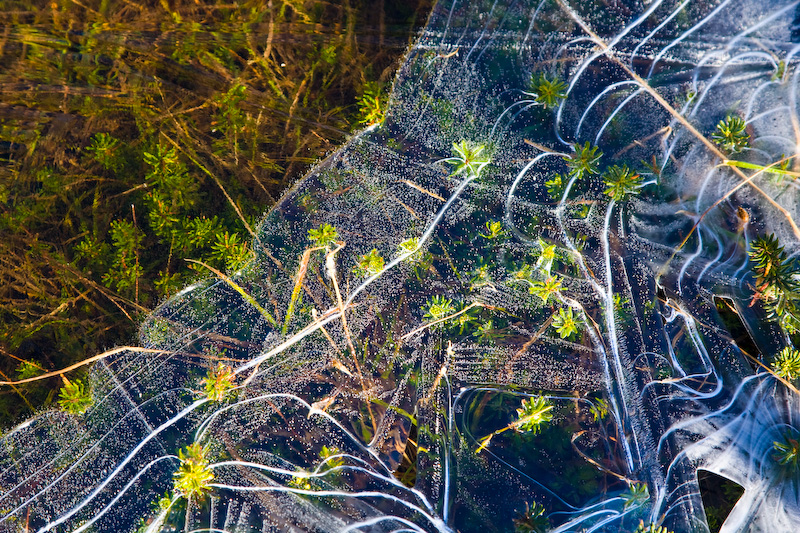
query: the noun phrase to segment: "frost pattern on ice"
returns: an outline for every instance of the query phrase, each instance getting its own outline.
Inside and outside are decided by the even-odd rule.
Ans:
[[[799,477],[774,459],[774,443],[800,426],[798,396],[750,361],[731,337],[713,299],[724,298],[740,316],[766,362],[788,338],[751,301],[753,290],[745,250],[754,236],[774,232],[791,252],[798,248],[796,184],[794,178],[727,165],[708,139],[726,115],[746,120],[751,145],[735,158],[758,168],[799,151],[797,2],[734,0],[691,2],[454,1],[441,1],[397,78],[386,122],[364,131],[316,167],[259,224],[254,261],[231,277],[278,325],[224,281],[216,278],[189,288],[160,307],[141,328],[141,345],[164,350],[161,355],[126,353],[97,364],[91,374],[94,405],[82,418],[49,411],[6,433],[0,453],[0,530],[71,531],[376,531],[507,531],[532,501],[544,506],[553,531],[633,531],[640,521],[661,523],[674,532],[708,531],[696,474],[701,468],[735,481],[746,490],[721,531],[790,531],[800,520]],[[603,152],[599,171],[626,164],[645,181],[639,195],[611,202],[599,175],[570,177],[565,157],[587,142]],[[171,491],[179,450],[194,441],[206,446],[215,478],[207,498],[188,501]],[[554,419],[536,436],[507,431],[485,438],[513,421],[522,399],[544,394],[554,406]],[[203,398],[201,381],[220,359],[234,369],[236,388],[222,404]],[[546,109],[528,83],[536,74],[565,81],[565,97]],[[465,141],[492,159],[478,174],[459,166],[453,145]],[[308,232],[327,223],[337,229],[337,243],[312,251]],[[554,325],[569,308],[579,320],[580,333],[561,336]],[[356,265],[374,250],[386,268],[373,276]],[[545,300],[534,290],[555,275],[565,289]],[[649,500],[626,500],[634,483],[647,484]],[[554,199],[546,184],[559,173],[563,189]],[[605,401],[607,417],[592,416]]]

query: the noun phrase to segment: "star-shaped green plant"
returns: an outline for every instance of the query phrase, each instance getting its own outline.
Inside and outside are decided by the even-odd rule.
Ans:
[[[206,454],[206,450],[198,443],[194,443],[187,446],[186,450],[180,450],[178,454],[179,455],[180,465],[173,477],[174,489],[188,499],[203,499],[206,494],[211,490],[210,484],[214,479],[214,474],[210,467]]]
[[[501,221],[493,221],[491,220],[486,222],[485,227],[486,225],[487,233],[485,234],[480,234],[480,236],[490,240],[492,239],[505,237],[508,233],[503,229],[503,225]]]
[[[90,393],[86,391],[83,382],[77,379],[71,382],[65,380],[65,385],[60,389],[58,402],[61,408],[71,414],[78,415],[83,413],[92,405],[93,401]]]
[[[556,276],[552,276],[543,281],[534,281],[529,288],[529,292],[539,297],[546,304],[551,296],[554,296],[565,289],[561,285],[561,279]]]
[[[222,401],[229,391],[233,388],[234,384],[235,375],[231,367],[219,362],[216,368],[209,370],[205,378],[201,382],[204,388],[204,393],[206,397],[213,401],[217,402]]]
[[[555,173],[549,180],[545,181],[545,186],[550,197],[554,200],[561,200],[565,187],[561,174]]]
[[[789,430],[782,435],[782,441],[773,441],[773,449],[775,452],[774,458],[779,464],[784,466],[793,470],[797,470],[800,465],[800,434],[795,430]]]
[[[415,237],[405,239],[405,240],[398,244],[397,250],[397,254],[401,256],[405,256],[405,259],[413,263],[422,261],[422,251],[419,247],[419,239]]]
[[[616,165],[607,169],[603,176],[603,181],[607,187],[604,192],[607,195],[613,200],[617,202],[622,202],[629,194],[637,194],[642,184],[642,177],[638,174],[630,170],[624,163],[621,167]]]
[[[800,284],[795,276],[800,273],[794,260],[790,260],[774,234],[758,237],[752,241],[749,253],[750,259],[753,264],[752,270],[756,275],[756,287],[765,297],[779,297],[779,293],[792,293],[800,290]]]
[[[750,138],[748,133],[745,131],[746,125],[745,121],[740,117],[736,115],[728,115],[726,118],[720,121],[711,136],[712,140],[725,151],[733,154],[740,151],[749,145]]]
[[[633,507],[639,507],[648,501],[650,497],[647,485],[642,483],[633,483],[629,488],[628,492],[622,494],[621,496],[625,502],[624,509],[627,509]]]
[[[321,471],[329,471],[343,466],[345,462],[344,457],[341,457],[341,451],[335,447],[329,447],[324,444],[319,454],[323,462],[321,467]],[[338,477],[339,472],[335,472],[328,475],[332,480]]]
[[[526,510],[520,513],[517,518],[513,519],[514,529],[514,533],[546,533],[550,528],[549,520],[546,515],[546,511],[544,507],[536,502],[532,502],[531,506],[526,503]]]
[[[609,404],[607,400],[600,398],[595,400],[594,404],[588,409],[592,417],[595,422],[603,420],[608,416],[609,408]]]
[[[490,157],[485,154],[485,145],[473,143],[463,140],[459,143],[453,143],[452,148],[453,156],[444,160],[454,166],[453,176],[465,173],[477,177],[480,173],[490,162]]]
[[[541,249],[541,253],[538,258],[535,267],[549,274],[556,256],[556,244],[549,244],[540,238],[539,237],[537,244]]]
[[[380,84],[374,83],[367,83],[365,87],[362,95],[358,100],[359,113],[361,117],[358,123],[370,125],[382,123],[385,119],[385,96]]]
[[[338,234],[336,228],[324,222],[318,229],[308,229],[308,237],[312,244],[316,246],[328,248],[332,244],[338,240]]]
[[[531,398],[522,400],[521,408],[516,409],[518,418],[511,425],[516,431],[523,432],[530,432],[535,435],[539,433],[543,424],[550,422],[553,417],[552,410],[553,406],[544,396],[536,396]]]
[[[792,381],[800,377],[800,351],[787,346],[782,349],[775,358],[771,365],[771,367],[775,374],[790,381]]]
[[[584,145],[576,144],[573,148],[573,153],[564,158],[568,168],[570,177],[582,178],[585,176],[596,175],[599,171],[599,163],[602,156],[602,152],[598,152],[598,147],[591,145],[587,140]]]
[[[427,305],[427,309],[424,317],[433,320],[438,320],[448,316],[455,312],[452,302],[452,300],[444,298],[443,296],[437,295],[428,300]]]
[[[551,79],[546,75],[542,73],[537,73],[532,76],[530,87],[531,92],[535,97],[536,102],[547,109],[555,107],[567,96],[566,92],[567,84],[556,76]]]
[[[358,275],[367,277],[375,275],[379,273],[384,269],[385,263],[383,257],[379,255],[376,249],[372,249],[368,254],[363,255],[355,267],[354,270]]]
[[[557,314],[553,317],[552,325],[563,339],[569,338],[578,333],[578,323],[571,307],[560,308]]]

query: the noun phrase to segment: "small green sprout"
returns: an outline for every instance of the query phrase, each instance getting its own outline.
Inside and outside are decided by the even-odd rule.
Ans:
[[[565,289],[561,286],[561,279],[556,276],[552,276],[543,281],[534,281],[529,289],[530,293],[535,295],[542,299],[545,305],[551,296],[554,296]]]
[[[625,165],[620,166],[614,165],[606,170],[603,176],[603,181],[607,187],[604,192],[613,200],[617,202],[621,202],[630,194],[637,194],[642,185],[642,177],[632,171]]]
[[[23,361],[17,366],[16,371],[19,379],[25,379],[36,376],[42,373],[43,369],[37,363],[27,361]]]
[[[209,485],[214,479],[214,474],[210,467],[206,456],[206,452],[198,442],[187,446],[185,453],[182,449],[179,452],[180,465],[174,476],[174,489],[188,499],[203,499],[206,493],[210,491]]]
[[[493,321],[489,319],[478,326],[475,334],[481,342],[482,341],[487,342],[492,340],[498,335],[494,329]]]
[[[486,222],[487,234],[480,234],[480,236],[490,240],[492,239],[505,237],[507,234],[506,230],[503,229],[503,225],[501,221],[490,221],[492,220]]]
[[[328,248],[338,240],[338,234],[336,228],[324,222],[318,229],[308,229],[308,239],[316,246]]]
[[[218,402],[222,401],[229,391],[233,388],[235,375],[231,367],[219,362],[216,368],[209,370],[205,378],[201,382],[204,388],[204,393],[207,398],[213,401]]]
[[[774,458],[779,464],[787,467],[793,470],[797,470],[800,465],[800,436],[796,430],[790,430],[782,435],[782,441],[773,441],[773,449],[775,452]]]
[[[288,481],[287,485],[297,489],[309,491],[313,490],[313,487],[307,475],[298,475],[300,474],[294,476]]]
[[[640,520],[640,523],[634,533],[671,533],[663,526],[659,526],[654,523],[650,523],[649,525],[645,526],[644,522]]]
[[[478,320],[479,306],[467,302],[463,302],[457,306],[456,312],[461,312],[461,314],[454,318],[454,325],[459,326],[459,334],[462,334],[466,330],[474,325]]]
[[[93,401],[90,393],[86,391],[82,380],[75,380],[71,382],[65,380],[65,385],[60,389],[58,402],[61,408],[71,414],[76,415],[82,414],[92,405]]]
[[[552,410],[553,406],[544,396],[538,396],[528,399],[523,399],[521,408],[517,408],[517,413],[518,419],[510,425],[517,431],[522,432],[530,432],[535,435],[539,433],[543,424],[549,423],[553,417]]]
[[[726,151],[733,154],[738,152],[749,145],[750,138],[748,133],[745,131],[746,125],[745,121],[740,117],[736,115],[728,115],[725,119],[721,120],[712,134],[711,139],[721,148]]]
[[[93,159],[106,169],[113,170],[118,164],[114,159],[114,153],[120,141],[107,133],[101,132],[92,136],[90,145],[84,149],[90,153]]]
[[[490,271],[490,266],[487,264],[481,264],[471,272],[470,283],[470,290],[476,290],[487,286],[496,289],[492,279]]]
[[[444,298],[443,296],[437,295],[428,300],[426,312],[424,316],[426,319],[437,320],[447,317],[455,312],[452,302],[452,300]]]
[[[638,507],[646,503],[650,498],[649,492],[646,484],[640,483],[633,483],[629,488],[628,492],[622,494],[621,496],[625,502],[624,505],[624,510],[633,507]]]
[[[541,248],[541,253],[537,259],[536,268],[549,274],[556,257],[556,245],[547,243],[540,238],[539,237],[537,245]]]
[[[603,153],[598,153],[598,147],[592,145],[587,141],[583,146],[576,144],[573,148],[573,153],[567,157],[564,158],[568,168],[570,177],[576,177],[579,179],[588,176],[598,174],[599,170],[599,163]]]
[[[343,457],[334,457],[341,454],[341,451],[335,447],[329,447],[324,444],[319,454],[324,463],[324,470],[329,470],[343,466],[345,461]]]
[[[786,69],[786,64],[784,60],[779,60],[776,70],[771,79],[771,81],[783,81]]]
[[[549,520],[546,515],[546,511],[543,506],[534,501],[530,506],[526,501],[526,508],[524,512],[520,512],[517,518],[513,519],[514,529],[514,533],[545,533],[550,530],[550,525]]]
[[[369,277],[380,273],[384,269],[385,263],[383,258],[378,253],[376,249],[372,249],[368,254],[363,255],[353,270],[359,275]]]
[[[379,124],[383,123],[385,119],[385,98],[384,93],[380,84],[372,82],[368,82],[365,87],[362,95],[358,100],[359,115],[360,115],[359,123],[368,125]]]
[[[792,381],[800,377],[800,351],[787,346],[781,350],[772,363],[771,367],[776,375],[785,379]]]
[[[545,74],[539,73],[532,76],[530,87],[531,91],[535,96],[535,101],[546,109],[554,108],[567,96],[566,92],[567,84],[559,78],[554,76],[551,81]]]
[[[549,195],[552,199],[557,201],[561,199],[565,189],[565,185],[563,182],[562,176],[556,172],[549,180],[545,181],[545,186]]]
[[[571,307],[559,308],[558,313],[553,317],[552,325],[559,334],[562,339],[570,338],[578,333],[578,323]]]
[[[589,411],[592,416],[593,420],[596,422],[603,420],[608,416],[609,410],[609,404],[607,400],[601,398],[595,400],[594,404],[591,405]]]
[[[459,143],[453,143],[452,148],[454,156],[443,160],[454,166],[454,171],[451,176],[455,176],[464,173],[477,177],[483,169],[490,163],[490,159],[487,155],[483,155],[485,150],[485,146],[481,144],[476,144],[463,140]]]
[[[398,244],[397,253],[399,256],[403,256],[408,260],[412,262],[418,262],[422,260],[422,251],[419,245],[419,239],[415,237],[405,239],[405,240]]]
[[[751,262],[755,265],[751,268],[756,275],[756,286],[761,295],[768,298],[776,298],[783,294],[800,291],[800,284],[795,277],[799,273],[795,261],[789,259],[787,254],[773,233],[765,236],[758,237],[752,241],[749,254]]]

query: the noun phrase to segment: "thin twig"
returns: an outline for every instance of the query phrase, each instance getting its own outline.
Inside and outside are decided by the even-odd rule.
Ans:
[[[164,350],[146,348],[129,346],[122,346],[88,358],[78,362],[63,369],[50,372],[41,375],[15,381],[0,381],[0,386],[8,385],[11,386],[49,378],[55,376],[60,376],[82,366],[84,366],[98,360],[126,351],[141,353],[152,353],[157,354],[168,353]]]

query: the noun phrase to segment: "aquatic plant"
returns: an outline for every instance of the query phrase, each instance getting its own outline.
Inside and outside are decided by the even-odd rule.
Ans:
[[[372,249],[368,254],[364,254],[359,260],[353,270],[360,276],[371,276],[379,274],[383,269],[385,264],[384,260],[377,251],[377,249]]]
[[[650,523],[647,525],[644,524],[644,521],[640,521],[640,523],[634,533],[672,533],[664,526],[660,526],[655,523]]]
[[[800,282],[798,278],[800,274],[800,269],[793,259],[789,259],[787,254],[774,235],[771,234],[753,239],[749,253],[750,259],[753,264],[752,269],[756,276],[756,293],[754,298],[763,300],[766,308],[788,331],[795,332],[800,328],[800,310],[797,303],[800,299]]]
[[[485,226],[487,230],[487,234],[480,234],[480,236],[490,240],[500,238],[506,236],[507,232],[503,228],[502,222],[490,220],[486,222]]]
[[[541,431],[543,425],[548,423],[553,420],[552,405],[544,396],[538,396],[527,399],[523,399],[521,407],[517,409],[517,419],[511,425],[516,431],[523,432],[529,432],[535,435]]]
[[[59,396],[58,403],[60,407],[69,413],[75,415],[79,415],[86,412],[93,402],[91,394],[85,387],[82,380],[76,379],[70,382],[64,378],[65,384],[59,391]]]
[[[625,509],[633,507],[638,507],[644,505],[650,498],[649,492],[646,484],[640,483],[634,483],[630,486],[628,491],[622,494],[622,498],[625,500],[624,507]]]
[[[554,315],[552,325],[556,330],[562,339],[570,338],[577,334],[579,329],[578,323],[571,307],[561,308],[560,307],[556,315]]]
[[[218,402],[223,400],[234,386],[235,375],[231,367],[219,361],[216,367],[209,370],[205,378],[201,382],[204,388],[204,395],[210,400]]]
[[[604,193],[616,202],[622,202],[627,196],[638,193],[643,181],[641,176],[631,171],[625,164],[621,166],[614,165],[606,170],[603,175],[603,181],[606,186]]]
[[[741,117],[734,115],[728,115],[718,123],[715,130],[711,136],[712,140],[728,153],[734,154],[749,146],[750,139],[749,134],[745,131],[746,125],[745,121]]]
[[[204,498],[211,490],[210,484],[215,478],[214,474],[210,467],[205,449],[198,443],[193,443],[177,453],[181,464],[174,475],[174,490],[185,498],[195,500]]]
[[[602,398],[594,400],[594,401],[590,408],[590,413],[594,421],[599,421],[604,420],[608,415],[609,411],[609,407],[608,401]]]
[[[574,145],[572,153],[564,158],[568,168],[570,177],[579,179],[598,174],[600,161],[603,155],[597,146],[593,146],[587,141],[582,145],[578,144]]]
[[[384,91],[381,85],[375,82],[368,82],[365,86],[362,94],[358,99],[357,103],[360,116],[359,123],[369,125],[382,124],[385,119],[385,115],[386,101]]]
[[[532,76],[530,84],[530,91],[535,97],[536,102],[541,105],[546,109],[556,107],[567,95],[566,91],[567,87],[566,83],[557,77],[550,78],[545,74],[541,73],[537,73]]]
[[[427,301],[424,318],[432,320],[440,320],[456,312],[451,299],[448,299],[441,295],[435,295]]]
[[[462,140],[458,143],[453,143],[452,148],[453,156],[443,160],[453,166],[453,176],[465,174],[477,177],[485,167],[489,164],[491,160],[486,151],[485,145]]]
[[[772,362],[771,367],[775,374],[786,379],[791,381],[800,377],[800,351],[788,346],[782,349],[775,357],[774,361]]]
[[[330,248],[339,238],[336,228],[324,222],[318,229],[308,229],[308,238],[312,243],[315,246],[326,248]]]
[[[774,459],[781,465],[793,471],[797,471],[800,466],[800,433],[793,429],[785,431],[782,435],[782,440],[773,442]]]
[[[558,294],[564,290],[561,279],[557,276],[553,275],[544,280],[534,281],[529,288],[529,292],[540,298],[546,305],[551,297],[557,297]]]
[[[514,529],[515,533],[546,533],[550,528],[550,523],[547,517],[545,508],[541,505],[534,501],[530,504],[526,503],[525,510],[520,512],[518,516],[513,519]]]

